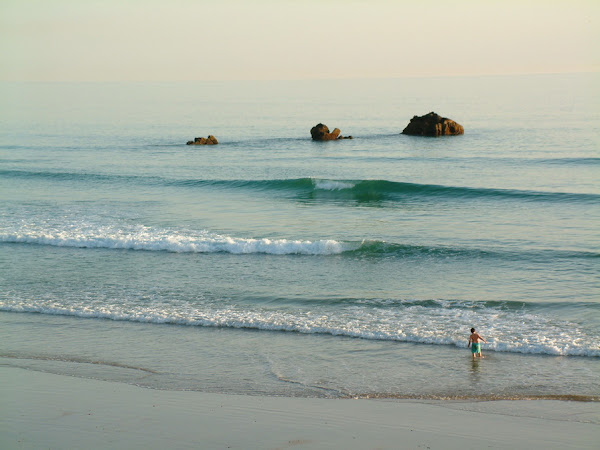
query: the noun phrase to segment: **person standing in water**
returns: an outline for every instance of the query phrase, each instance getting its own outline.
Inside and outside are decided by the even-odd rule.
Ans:
[[[468,347],[471,347],[472,355],[474,361],[477,354],[482,359],[481,346],[481,341],[487,343],[487,341],[476,332],[475,328],[471,328],[471,334],[469,338]]]

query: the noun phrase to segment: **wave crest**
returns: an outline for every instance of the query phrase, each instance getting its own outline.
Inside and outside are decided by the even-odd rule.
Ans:
[[[260,239],[224,236],[206,231],[199,233],[183,233],[140,226],[133,230],[127,230],[106,227],[99,229],[88,230],[77,228],[66,230],[21,230],[17,232],[1,234],[0,241],[8,243],[21,243],[80,248],[98,248],[132,250],[161,251],[188,253],[216,253],[249,254],[258,253],[278,255],[326,255],[339,254],[350,249],[349,245],[333,240],[298,240],[259,238]]]
[[[212,253],[325,256],[342,254],[363,258],[379,258],[383,257],[402,258],[471,258],[526,259],[534,261],[543,261],[549,258],[586,259],[600,257],[598,252],[536,249],[512,251],[463,247],[439,246],[394,243],[378,240],[346,241],[331,239],[321,239],[315,240],[260,237],[256,238],[234,237],[219,234],[205,230],[197,231],[158,228],[140,225],[134,226],[104,225],[83,223],[67,223],[54,227],[43,224],[20,225],[0,232],[0,243],[45,245],[61,247],[150,251],[162,251],[178,253]]]
[[[312,334],[324,334],[333,336],[434,345],[448,345],[466,349],[467,339],[463,332],[457,334],[457,330],[467,330],[475,316],[485,330],[489,344],[485,344],[485,351],[562,356],[600,357],[600,343],[596,337],[583,334],[581,330],[569,331],[574,327],[568,322],[560,323],[552,322],[543,316],[514,310],[503,311],[494,307],[488,308],[484,307],[472,312],[443,308],[433,308],[426,312],[420,304],[410,305],[395,311],[388,309],[381,312],[370,308],[339,307],[334,311],[318,311],[301,309],[287,310],[276,310],[259,308],[250,310],[231,305],[215,307],[198,305],[192,307],[187,303],[179,305],[172,301],[159,308],[132,304],[106,305],[97,309],[85,304],[65,304],[56,300],[0,300],[0,311],[60,315],[121,321],[188,326],[245,329]],[[532,334],[529,326],[517,327],[524,318],[538,327],[538,331]],[[501,313],[508,325],[496,318]],[[415,321],[423,325],[415,327]]]
[[[324,194],[323,199],[349,200],[366,202],[373,201],[403,201],[408,198],[447,199],[510,199],[526,201],[577,202],[597,202],[600,198],[599,194],[489,188],[437,185],[373,179],[367,180],[346,180],[310,178],[250,180],[227,180],[181,179],[152,176],[139,176],[53,171],[43,172],[16,170],[0,170],[0,176],[6,177],[50,179],[54,181],[70,181],[109,184],[117,183],[170,186],[193,188],[242,189],[253,189],[265,191],[283,191],[290,192],[301,198],[307,196],[313,200],[315,195]]]

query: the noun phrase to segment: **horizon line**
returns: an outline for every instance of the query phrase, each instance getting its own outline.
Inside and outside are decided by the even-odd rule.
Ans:
[[[96,79],[46,80],[40,79],[22,80],[8,79],[4,80],[0,79],[0,83],[173,83],[206,82],[214,83],[219,82],[281,82],[292,81],[296,82],[307,81],[352,81],[375,80],[410,79],[461,78],[475,78],[498,77],[559,75],[600,74],[600,69],[591,69],[589,70],[565,71],[539,72],[521,72],[499,73],[464,74],[426,75],[406,75],[384,76],[350,76],[344,77],[340,76],[322,77],[288,78],[232,78],[218,79],[214,78],[200,79]]]

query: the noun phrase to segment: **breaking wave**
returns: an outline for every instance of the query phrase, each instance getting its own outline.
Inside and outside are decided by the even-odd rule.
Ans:
[[[522,302],[485,302],[438,300],[415,301],[346,299],[333,304],[325,302],[313,302],[311,307],[299,304],[292,308],[269,308],[255,304],[247,307],[220,301],[216,302],[166,301],[147,305],[135,299],[106,302],[95,306],[82,300],[40,299],[30,300],[5,296],[5,300],[0,297],[0,311],[72,316],[76,317],[159,324],[244,329],[311,334],[325,334],[333,336],[434,345],[448,345],[464,349],[467,344],[463,331],[468,329],[475,320],[490,342],[483,347],[488,351],[563,356],[600,357],[600,342],[593,332],[566,320],[558,320],[547,312],[573,306],[573,304],[530,305]],[[585,304],[595,310],[599,309],[597,304]],[[315,303],[325,303],[316,308]]]
[[[402,244],[377,240],[347,241],[328,239],[310,240],[306,239],[260,238],[233,237],[206,231],[191,231],[156,228],[139,225],[122,228],[115,226],[102,226],[83,224],[72,224],[68,226],[58,227],[21,226],[13,230],[0,230],[0,243],[43,245],[61,247],[147,251],[161,251],[179,253],[211,253],[326,256],[343,254],[358,257],[388,257],[487,258],[545,260],[549,258],[599,258],[600,254],[586,251],[536,250],[512,251],[461,247]]]

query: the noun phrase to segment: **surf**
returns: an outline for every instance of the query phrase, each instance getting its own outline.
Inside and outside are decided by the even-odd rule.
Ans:
[[[293,238],[250,237],[231,236],[206,230],[191,230],[133,225],[101,224],[74,221],[61,226],[53,227],[46,224],[21,224],[0,228],[0,243],[36,245],[85,249],[98,249],[202,254],[209,253],[224,253],[236,255],[261,254],[268,255],[343,256],[355,258],[386,258],[487,259],[545,261],[557,259],[591,259],[600,258],[600,252],[552,249],[506,249],[414,244],[390,242],[375,239],[349,240],[327,238],[317,239]]]
[[[120,300],[118,304],[104,303],[100,308],[81,301],[65,302],[53,299],[37,300],[0,298],[0,311],[76,317],[80,318],[178,326],[252,330],[267,332],[283,332],[404,343],[455,347],[466,349],[467,341],[465,333],[472,322],[477,321],[485,332],[488,343],[484,345],[484,351],[555,356],[600,357],[600,344],[589,331],[566,320],[550,320],[543,307],[505,308],[501,306],[478,305],[473,301],[468,308],[465,301],[462,307],[443,307],[444,302],[432,301],[427,306],[420,302],[407,302],[402,306],[381,309],[359,303],[338,306],[334,308],[312,307],[274,309],[257,307],[247,308],[225,304],[221,302],[201,304],[174,301],[156,302],[151,305]]]

